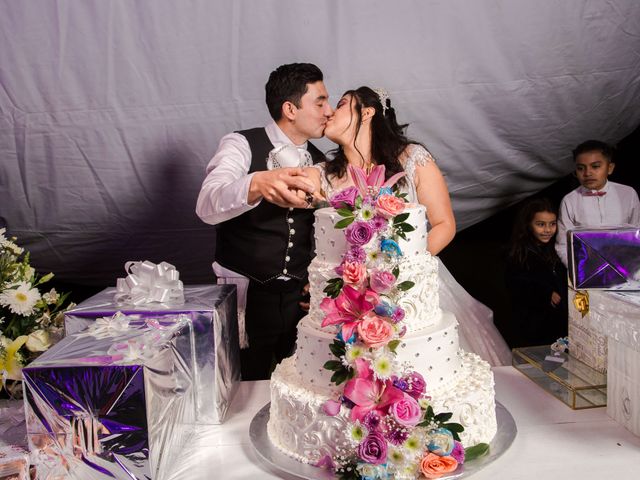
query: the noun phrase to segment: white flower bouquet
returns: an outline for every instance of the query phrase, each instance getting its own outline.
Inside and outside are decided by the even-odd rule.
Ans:
[[[15,243],[16,237],[9,238],[5,236],[6,231],[3,227],[0,231],[0,375],[1,379],[0,390],[6,389],[10,396],[22,391],[20,384],[22,367],[28,363],[62,337],[64,313],[71,305],[66,305],[68,293],[61,295],[53,288],[42,295],[39,288],[53,277],[52,272],[40,277],[29,263],[29,253]]]

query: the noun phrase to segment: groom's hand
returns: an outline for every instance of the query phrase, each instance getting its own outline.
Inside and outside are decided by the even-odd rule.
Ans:
[[[250,186],[247,200],[249,204],[253,204],[263,198],[267,201],[282,207],[305,208],[309,205],[306,200],[298,195],[297,192],[302,191],[311,194],[315,191],[313,183],[307,178],[307,175],[302,168],[296,167],[294,168],[283,168],[266,171],[260,171],[255,173],[252,178]]]

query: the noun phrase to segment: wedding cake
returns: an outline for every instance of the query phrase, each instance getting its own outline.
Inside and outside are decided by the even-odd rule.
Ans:
[[[457,318],[439,308],[437,260],[427,252],[427,227],[424,207],[407,203],[380,180],[358,174],[359,187],[345,190],[331,200],[332,207],[315,211],[316,256],[309,267],[311,301],[309,314],[299,322],[296,353],[278,365],[272,376],[270,417],[267,428],[270,441],[284,453],[304,463],[331,467],[342,473],[354,467],[366,478],[372,469],[383,469],[394,478],[416,478],[427,455],[437,463],[451,457],[453,451],[491,442],[496,432],[495,400],[493,377],[489,365],[476,355],[459,349]]]

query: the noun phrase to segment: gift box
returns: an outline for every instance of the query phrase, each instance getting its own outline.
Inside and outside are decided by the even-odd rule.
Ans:
[[[117,314],[112,317],[102,318],[81,332],[67,336],[23,369],[24,398],[28,440],[32,463],[36,466],[38,478],[45,479],[69,478],[78,480],[110,478],[145,479],[167,479],[172,466],[190,440],[195,424],[195,394],[191,366],[194,349],[194,336],[190,319],[186,315],[137,318]]]
[[[576,289],[605,289],[628,290],[640,290],[640,228],[630,228],[588,229],[579,229],[568,232],[568,243],[567,241],[570,284]]]
[[[151,316],[162,317],[171,317],[177,315],[185,315],[191,320],[195,336],[195,345],[192,369],[197,393],[197,424],[219,424],[223,421],[240,381],[240,358],[238,336],[236,293],[234,285],[197,285],[184,287],[184,303],[173,301],[149,301],[148,297],[140,296],[133,298],[122,293],[122,288],[108,288],[83,302],[73,309],[65,313],[65,331],[67,335],[79,332],[91,325],[97,318],[110,316],[119,311],[129,316],[133,315],[142,318]],[[163,295],[158,295],[155,299],[164,300]]]
[[[0,480],[30,480],[29,467],[29,453],[24,449],[17,446],[10,445],[8,446],[0,446]]]
[[[591,323],[591,313],[590,309],[592,304],[591,297],[593,291],[583,290],[576,290],[570,287],[568,289],[568,325],[569,351],[571,356],[583,362],[590,367],[599,372],[606,373],[607,369],[607,336],[594,328]]]
[[[634,434],[640,436],[640,292],[624,292],[594,291],[591,295],[591,312],[590,323],[594,329],[608,338],[608,362],[607,373],[608,397],[607,414]]]

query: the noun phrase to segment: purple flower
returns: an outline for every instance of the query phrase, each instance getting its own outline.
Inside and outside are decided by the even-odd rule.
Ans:
[[[372,410],[366,414],[363,418],[363,423],[365,427],[371,431],[376,430],[380,424],[381,418],[380,414],[374,410]]]
[[[398,305],[391,316],[391,317],[394,323],[397,323],[403,320],[405,316],[405,310],[400,307]]]
[[[459,465],[460,464],[464,464],[465,456],[465,452],[464,448],[460,442],[456,440],[454,440],[454,447],[450,455],[455,458]]]
[[[346,238],[348,243],[352,245],[361,246],[367,244],[371,239],[374,233],[371,225],[367,222],[358,221],[351,224],[346,228],[345,233]]]
[[[355,263],[364,263],[366,259],[366,252],[359,246],[352,246],[347,252],[344,257],[344,261]]]
[[[360,444],[358,448],[358,456],[365,462],[377,465],[384,463],[387,457],[387,443],[384,437],[380,432],[374,431],[367,436]]]
[[[394,378],[393,383],[394,386],[399,389],[406,392],[408,388],[408,384],[406,380],[401,378]]]
[[[358,195],[358,191],[356,187],[349,187],[332,196],[330,200],[331,206],[337,209],[341,208],[350,207],[354,207],[356,198]]]
[[[381,231],[387,228],[388,224],[388,220],[382,216],[380,215],[376,215],[371,221],[371,222],[373,229],[377,232]]]
[[[406,393],[416,399],[419,399],[421,395],[425,392],[426,388],[426,383],[423,376],[417,372],[412,372],[404,378],[409,386],[405,391]]]
[[[385,438],[391,443],[397,446],[402,444],[409,436],[409,429],[399,423],[390,416],[388,416],[383,419],[381,429]]]
[[[375,270],[371,273],[370,280],[370,285],[371,289],[378,293],[385,293],[389,291],[393,286],[397,278],[390,272],[386,271]]]

